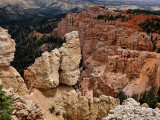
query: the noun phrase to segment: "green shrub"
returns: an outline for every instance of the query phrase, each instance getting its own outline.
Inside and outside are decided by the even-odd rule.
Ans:
[[[60,114],[60,112],[56,112],[56,116],[59,116]]]
[[[67,117],[66,113],[63,113],[63,118],[66,119]]]
[[[1,89],[4,87],[1,85],[0,86],[0,120],[11,120],[12,119],[11,116],[14,109],[10,106],[13,104],[13,101],[11,101],[11,97],[9,96],[4,95],[7,93]]]
[[[123,91],[120,91],[117,96],[117,98],[121,99],[120,100],[120,104],[122,104],[123,100],[126,100],[127,98],[127,96],[125,95]]]
[[[54,113],[55,109],[55,107],[53,106],[49,109],[51,114]]]
[[[155,92],[155,87],[153,87],[148,91],[146,91],[142,94],[141,95],[139,101],[141,104],[146,103],[150,106],[148,107],[155,108],[156,107],[157,99],[157,98],[154,92]]]

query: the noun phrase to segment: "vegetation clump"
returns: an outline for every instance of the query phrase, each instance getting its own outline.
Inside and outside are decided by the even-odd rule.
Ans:
[[[60,112],[56,112],[56,116],[59,116],[60,114]]]
[[[139,104],[147,103],[148,104],[150,108],[155,108],[157,103],[159,103],[160,101],[160,87],[156,95],[155,94],[155,87],[153,87],[148,91],[146,91],[140,95],[140,96],[139,98],[138,94],[133,94],[131,97],[132,98],[139,102],[141,103]],[[120,100],[120,104],[122,104],[123,100],[125,100],[130,97],[128,96],[127,97],[123,91],[120,91],[117,96],[117,98],[121,99]]]
[[[3,85],[0,85],[0,120],[11,120],[12,119],[11,116],[14,109],[11,107],[13,103],[12,99],[11,101],[11,96],[7,96],[5,91],[1,90],[3,89]]]
[[[138,9],[129,9],[129,11],[128,9],[126,13],[128,14],[132,14],[136,15],[143,14],[147,15],[152,14],[153,15],[157,15],[157,13],[151,11]]]
[[[49,110],[51,114],[54,113],[55,109],[55,107],[53,105]]]
[[[110,15],[98,15],[97,19],[104,19],[106,21],[114,21],[120,18],[125,19],[126,17],[127,16],[122,16],[121,14],[116,16]]]
[[[160,19],[158,18],[154,18],[150,19],[146,19],[145,21],[138,24],[139,26],[142,30],[143,31],[149,33],[147,34],[152,33],[159,33],[160,35]]]

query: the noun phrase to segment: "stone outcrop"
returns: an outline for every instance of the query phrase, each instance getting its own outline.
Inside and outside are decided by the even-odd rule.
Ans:
[[[60,85],[56,88],[55,88],[47,90],[38,90],[36,89],[27,97],[38,102],[41,107],[43,111],[46,115],[46,119],[49,120],[53,119],[56,120],[63,120],[63,116],[65,115],[67,120],[93,120],[100,119],[104,117],[108,114],[109,110],[113,109],[116,106],[120,104],[119,100],[112,97],[104,96],[99,97],[101,98],[93,98],[92,100],[87,98],[84,96],[78,96],[76,92],[73,88],[66,85]],[[59,113],[59,114],[57,117],[56,114]],[[49,111],[52,110],[54,111]]]
[[[160,108],[160,103],[157,103],[156,106],[159,110]]]
[[[127,120],[129,119],[134,120],[132,119],[137,120],[160,120],[160,110],[158,109],[154,109],[143,107],[140,106],[140,103],[136,102],[134,99],[130,98],[126,100],[125,100],[122,105],[116,106],[115,109],[114,109],[110,111],[108,116],[102,120]]]
[[[59,50],[61,55],[60,72],[60,83],[70,85],[75,85],[80,76],[80,73],[79,66],[81,58],[81,54],[79,38],[78,32],[73,32],[69,33],[65,35],[66,43],[67,44],[63,44],[61,48]]]
[[[146,108],[150,108],[148,104],[147,103],[143,103],[141,106]]]
[[[1,28],[0,29],[0,84],[4,84],[3,85],[5,89],[9,89],[11,86],[14,90],[14,91],[20,95],[24,95],[28,93],[28,91],[25,84],[23,79],[22,79],[20,75],[15,68],[11,67],[10,64],[12,61],[14,57],[15,47],[15,43],[13,39],[12,41],[10,34],[9,36],[8,31]]]
[[[19,95],[15,93],[13,89],[7,89],[9,90],[5,90],[7,95],[10,96],[12,96],[12,101],[14,101],[13,105],[12,105],[14,109],[12,116],[13,120],[45,120],[44,115],[44,113],[42,113],[42,109],[40,107],[37,102],[31,100],[27,100],[25,97],[19,96]]]
[[[80,42],[83,58],[83,65],[84,71],[83,71],[80,79],[86,81],[87,78],[88,80],[86,83],[82,81],[81,84],[83,84],[81,90],[83,95],[95,96],[99,96],[103,94],[110,95],[115,97],[120,90],[122,90],[128,95],[136,94],[137,93],[141,93],[145,91],[145,89],[149,89],[152,85],[156,86],[156,90],[160,87],[159,68],[159,55],[153,52],[155,46],[151,40],[151,36],[139,31],[138,21],[142,22],[141,20],[137,20],[138,17],[133,16],[127,21],[122,22],[122,20],[118,19],[114,21],[109,21],[102,19],[97,19],[97,15],[111,15],[115,16],[121,14],[127,17],[129,14],[119,13],[109,10],[105,10],[99,7],[93,6],[87,10],[80,13],[70,13],[58,24],[58,28],[54,30],[59,36],[63,38],[65,34],[76,29],[79,33],[80,38]],[[136,24],[132,22],[136,20]],[[157,36],[157,40],[159,40],[159,36]],[[157,49],[158,47],[158,41],[157,43]],[[147,15],[145,17],[147,20]]]
[[[66,34],[65,39],[66,39],[66,43],[63,44],[61,48],[53,50],[50,52],[46,52],[42,54],[42,56],[36,59],[34,64],[27,69],[29,70],[24,71],[24,78],[29,89],[34,87],[38,89],[49,89],[54,88],[59,85],[59,83],[63,84],[70,85],[70,86],[76,84],[78,79],[80,76],[79,66],[81,58],[81,53],[79,40],[78,36],[79,38],[78,32],[74,31],[73,32]]]
[[[10,64],[12,61],[14,57],[15,47],[15,43],[13,39],[11,39],[11,37],[8,33],[8,31],[1,28],[0,29],[0,67],[5,66],[10,66]]]
[[[27,80],[31,78],[31,80],[30,84],[33,84],[30,86],[34,86],[36,88],[40,88],[44,89],[46,88],[48,89],[56,87],[59,83],[59,73],[58,73],[60,65],[60,54],[58,49],[54,49],[56,50],[52,50],[50,53],[48,52],[43,53],[41,57],[36,59],[34,64],[30,68],[29,66],[28,71],[25,71],[24,74],[24,78],[27,84],[27,87],[29,84],[29,80]],[[31,76],[28,74],[29,72],[31,75]]]
[[[0,67],[0,74],[1,72],[0,77],[0,84],[4,84],[3,85],[5,89],[13,88],[16,93],[20,95],[24,95],[28,94],[28,90],[24,82],[24,81],[20,75],[15,68],[14,68],[10,66],[8,67]]]

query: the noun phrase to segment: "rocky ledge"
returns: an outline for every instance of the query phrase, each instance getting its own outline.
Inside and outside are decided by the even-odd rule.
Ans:
[[[132,120],[160,120],[160,110],[158,108],[154,109],[144,107],[140,106],[140,103],[136,102],[134,99],[130,98],[126,100],[125,100],[122,105],[116,106],[115,109],[110,111],[108,116],[102,120],[129,120],[127,119]]]

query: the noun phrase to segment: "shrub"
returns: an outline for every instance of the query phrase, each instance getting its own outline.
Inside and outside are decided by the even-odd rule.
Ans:
[[[155,87],[153,87],[148,91],[146,91],[142,94],[141,95],[139,101],[141,104],[146,103],[150,106],[148,107],[155,108],[156,107],[157,99],[157,98],[154,93],[155,89]]]
[[[60,114],[60,112],[56,112],[56,116],[59,116]]]
[[[66,113],[63,113],[63,118],[66,119],[67,117]]]
[[[11,96],[6,96],[5,94],[7,93],[1,89],[4,87],[1,85],[0,86],[0,120],[11,120],[11,118],[12,120],[11,115],[14,109],[10,106],[13,104],[13,101],[11,101]]]
[[[127,98],[127,96],[125,95],[123,91],[120,91],[117,96],[117,98],[121,99],[120,100],[120,104],[122,104],[123,100],[126,100]]]
[[[55,109],[55,107],[53,106],[49,109],[51,114],[54,113]]]

